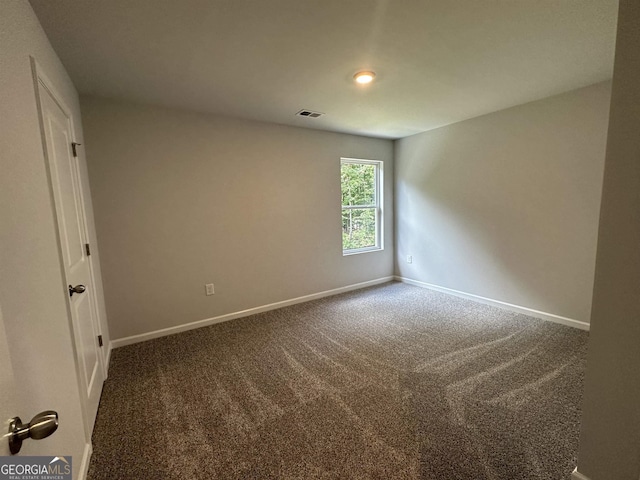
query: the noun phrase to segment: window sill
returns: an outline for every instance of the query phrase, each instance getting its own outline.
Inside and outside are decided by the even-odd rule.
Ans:
[[[384,250],[384,248],[382,247],[370,247],[366,248],[357,249],[349,250],[343,250],[343,256],[348,256],[360,254],[365,253],[375,252]]]

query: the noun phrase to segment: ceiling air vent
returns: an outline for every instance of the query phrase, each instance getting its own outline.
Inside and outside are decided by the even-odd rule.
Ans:
[[[303,109],[296,113],[297,117],[298,116],[313,118],[317,118],[325,114],[322,113],[309,110]]]

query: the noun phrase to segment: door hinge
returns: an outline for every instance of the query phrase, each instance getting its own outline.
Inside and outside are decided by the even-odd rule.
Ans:
[[[73,157],[78,157],[76,146],[81,146],[81,144],[76,142],[72,142],[71,144],[72,148]]]
[[[85,244],[85,247],[86,255],[89,256],[91,255],[90,249],[90,245],[88,244],[89,243]]]
[[[102,335],[98,335],[98,339],[99,347],[103,347],[103,339]]]

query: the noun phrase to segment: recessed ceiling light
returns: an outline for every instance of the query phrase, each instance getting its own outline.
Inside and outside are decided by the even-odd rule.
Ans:
[[[362,84],[367,84],[371,83],[374,79],[375,77],[375,73],[371,71],[361,71],[363,72],[359,72],[354,75],[354,79],[357,83]]]

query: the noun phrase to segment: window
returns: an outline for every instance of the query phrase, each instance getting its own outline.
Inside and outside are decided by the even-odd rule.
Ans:
[[[382,177],[383,163],[379,161],[351,159],[343,159],[341,161],[342,224],[343,255],[346,255],[382,249]]]

